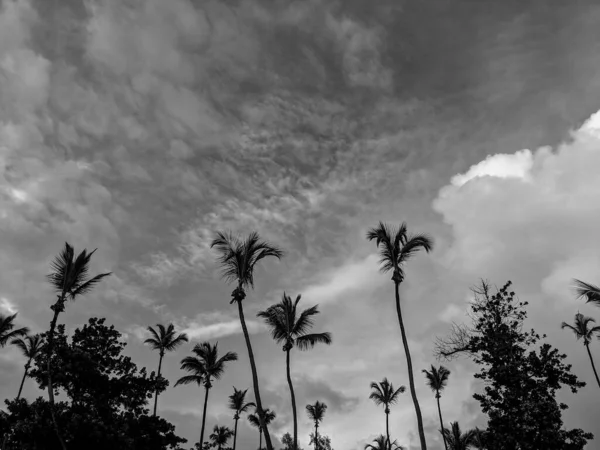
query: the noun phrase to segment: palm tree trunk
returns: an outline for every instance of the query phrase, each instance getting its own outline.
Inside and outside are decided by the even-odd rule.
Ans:
[[[407,362],[410,390],[416,413],[418,429],[421,446],[421,450],[427,450],[427,447],[425,439],[422,417],[416,393],[414,382],[414,378],[411,358],[403,322],[400,304],[399,285],[399,281],[395,281],[395,293],[397,313]]]
[[[262,450],[262,430],[259,430],[259,450]]]
[[[201,428],[200,441],[200,448],[203,448],[203,441],[205,428],[205,424],[207,407],[208,396],[209,392],[209,389],[210,388],[206,387],[205,391],[205,398],[203,410],[203,415]]]
[[[162,360],[164,355],[162,352],[160,354],[158,370],[158,377],[160,377],[161,373]],[[157,406],[158,388],[155,393],[155,398],[154,405],[153,416],[156,416]]]
[[[318,450],[319,445],[318,444],[318,425],[315,425],[315,436],[314,449],[317,450]]]
[[[19,400],[24,386],[24,382],[25,382],[27,376],[28,370],[30,366],[31,358],[25,366],[25,370],[24,373],[20,386],[16,400]]]
[[[436,395],[437,400],[438,410],[441,428],[443,440],[444,442],[445,450],[448,450],[448,448],[445,435],[443,432],[444,429],[442,417],[440,403],[440,397],[438,392]]]
[[[293,414],[293,427],[294,425],[293,432],[294,432],[293,439],[293,450],[297,450],[297,416],[295,395],[292,382],[290,368],[290,349],[288,349],[286,353],[286,363],[287,379],[290,391]]]
[[[238,420],[240,419],[235,419],[234,429],[234,433],[233,450],[237,449],[236,448],[236,442],[237,432]]]
[[[264,421],[264,415],[259,389],[257,370],[247,327],[245,322],[242,304],[242,300],[238,300],[238,310],[242,328],[248,351],[251,366],[254,392],[258,411],[259,421],[265,435],[267,450],[273,450],[273,448],[268,430]]]
[[[387,444],[388,450],[391,450],[390,436],[389,433],[389,414],[390,413],[386,412],[386,426]]]
[[[600,380],[597,373],[592,355],[589,349],[589,344],[587,344],[586,347],[588,353],[592,366],[597,382],[600,387]]]
[[[48,338],[47,357],[47,368],[48,388],[48,392],[50,407],[50,412],[54,430],[57,437],[63,450],[68,450],[62,437],[56,420],[54,408],[55,404],[51,372],[51,358],[53,351],[54,337],[54,333],[56,326],[59,313],[64,307],[64,303],[65,299],[63,294],[53,306],[54,315],[51,324]]]

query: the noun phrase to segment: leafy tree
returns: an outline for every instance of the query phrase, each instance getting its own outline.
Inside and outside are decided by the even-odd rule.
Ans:
[[[202,423],[199,443],[203,443],[209,390],[211,389],[213,380],[219,380],[223,374],[227,362],[238,361],[237,353],[233,352],[228,352],[220,358],[218,358],[218,342],[213,346],[208,342],[204,342],[195,346],[192,351],[197,356],[188,356],[181,360],[181,369],[191,373],[192,374],[181,377],[174,386],[196,383],[199,387],[202,384],[205,388],[205,398],[204,402]]]
[[[562,362],[567,357],[546,343],[537,345],[541,338],[535,331],[523,332],[523,323],[527,316],[525,309],[527,302],[516,301],[514,292],[509,291],[510,281],[492,296],[488,283],[482,282],[480,287],[473,289],[475,297],[471,305],[473,327],[456,327],[448,339],[438,340],[438,354],[443,357],[450,358],[461,353],[467,353],[480,368],[475,377],[485,383],[484,392],[474,394],[474,398],[479,401],[483,412],[488,415],[488,426],[485,439],[488,450],[581,450],[593,435],[578,429],[564,430],[561,415],[569,406],[556,402],[556,392],[563,387],[567,387],[574,393],[584,386],[570,371],[572,367]]]
[[[561,327],[562,329],[567,328],[571,330],[576,336],[577,340],[578,340],[583,338],[583,342],[589,356],[596,380],[600,388],[600,380],[597,373],[592,355],[589,348],[592,337],[596,334],[600,333],[600,326],[591,327],[590,324],[596,322],[593,318],[585,316],[579,313],[575,314],[575,320],[574,325],[570,325],[565,322],[562,323]]]
[[[373,440],[373,444],[366,444],[364,448],[366,450],[385,450],[389,448],[393,450],[405,450],[405,447],[398,445],[396,440],[390,443],[389,442],[389,437],[387,438],[383,435],[379,435]]]
[[[264,423],[264,413],[260,395],[257,370],[249,335],[244,317],[242,302],[246,296],[246,289],[254,286],[254,270],[257,263],[268,257],[273,257],[280,259],[284,255],[283,251],[268,242],[261,240],[257,232],[252,232],[244,241],[230,233],[219,232],[209,247],[216,248],[219,255],[219,262],[223,269],[223,277],[226,281],[237,283],[237,287],[232,293],[232,299],[230,304],[236,302],[238,306],[238,312],[248,352],[252,374],[254,391],[259,419],[262,423],[262,428],[265,434],[267,450],[274,450],[268,430]]]
[[[327,405],[321,402],[316,401],[314,405],[307,405],[306,410],[309,418],[314,422],[315,426],[315,438],[311,439],[311,443],[314,443],[315,447],[315,450],[325,450],[319,448],[320,442],[318,432],[319,423],[323,421],[327,407]]]
[[[475,430],[469,430],[464,433],[462,433],[458,422],[452,422],[450,429],[443,428],[439,431],[444,435],[445,441],[448,445],[450,450],[469,450],[473,446],[475,438]]]
[[[241,414],[247,412],[250,407],[256,407],[255,402],[245,402],[245,398],[247,393],[247,389],[243,391],[241,390],[237,390],[234,385],[234,393],[229,396],[229,408],[234,411],[234,432],[233,436],[234,440],[233,445],[233,450],[235,450],[236,446],[237,430],[238,422]]]
[[[283,349],[286,353],[286,370],[288,385],[290,390],[293,416],[294,436],[293,446],[297,447],[297,413],[295,397],[291,376],[290,361],[290,351],[295,347],[301,350],[305,350],[312,349],[318,343],[331,344],[332,341],[330,332],[316,333],[308,333],[313,324],[312,316],[318,314],[318,304],[301,312],[296,308],[301,298],[299,294],[294,302],[284,293],[281,302],[270,307],[265,311],[258,312],[257,316],[264,318],[271,331],[273,339],[278,343],[284,343]]]
[[[596,305],[596,306],[600,306],[600,287],[595,285],[584,282],[574,278],[575,286],[575,290],[579,298],[585,298],[587,303],[592,303]]]
[[[370,386],[372,390],[369,398],[374,401],[376,405],[384,405],[386,417],[386,426],[387,446],[388,450],[391,450],[391,444],[389,430],[389,422],[390,406],[396,403],[400,394],[404,393],[406,389],[405,386],[401,386],[396,390],[394,390],[393,384],[388,381],[386,377],[380,383],[372,382]]]
[[[316,449],[317,448],[321,450],[333,450],[331,446],[331,440],[328,436],[324,435],[317,435],[317,439],[315,439],[315,434],[311,433],[310,434],[310,440],[309,445],[314,444]]]
[[[54,334],[59,314],[65,310],[65,304],[68,298],[74,301],[79,296],[89,292],[104,278],[112,273],[103,273],[90,278],[88,274],[91,257],[97,249],[89,253],[84,249],[76,258],[73,247],[65,242],[65,247],[53,261],[51,265],[51,272],[47,275],[47,279],[57,294],[57,300],[51,307],[53,315],[47,340],[48,344],[46,348],[48,353],[47,382],[49,401],[51,406],[50,411],[55,432],[63,450],[68,450],[57,424],[56,418],[54,414],[54,394],[51,363],[54,346]]]
[[[439,416],[440,422],[441,430],[445,430],[444,429],[441,410],[440,403],[441,391],[446,387],[450,371],[446,368],[444,366],[440,366],[439,369],[435,368],[432,364],[431,371],[423,370],[425,374],[428,385],[436,395],[435,395],[437,402]],[[442,431],[442,435],[444,442],[445,449],[448,450],[445,434]]]
[[[225,426],[221,426],[215,425],[213,431],[214,432],[210,435],[210,439],[212,442],[212,446],[217,448],[218,450],[222,450],[223,446],[225,446],[229,440],[234,434],[232,430]]]
[[[183,333],[176,335],[174,326],[171,322],[166,329],[162,324],[156,324],[158,331],[157,331],[151,327],[146,328],[152,336],[144,341],[144,343],[149,344],[153,350],[159,350],[159,362],[157,376],[161,376],[162,361],[166,351],[175,351],[179,346],[188,341],[187,334]],[[158,391],[155,395],[153,415],[156,416],[157,407]]]
[[[179,444],[187,441],[174,435],[174,426],[163,419],[148,416],[147,402],[156,390],[163,391],[168,382],[152,373],[149,377],[145,369],[138,370],[129,357],[121,355],[126,344],[120,340],[121,334],[112,327],[104,326],[104,319],[93,318],[81,328],[75,330],[69,343],[63,325],[58,325],[55,331],[55,348],[51,356],[54,369],[53,394],[64,393],[68,401],[57,402],[54,407],[41,397],[29,404],[25,399],[6,401],[9,414],[6,426],[12,430],[7,445],[9,450],[61,449],[62,445],[55,432],[51,414],[52,409],[70,449],[103,450],[110,448],[129,450],[155,450],[180,449]],[[41,389],[48,388],[48,352],[39,352],[34,358],[34,365],[30,371],[30,377],[35,379]]]
[[[286,433],[282,436],[281,441],[284,445],[284,448],[280,450],[303,450],[297,444],[295,448],[294,446],[294,442],[293,437],[289,434],[291,433]]]
[[[259,430],[259,450],[263,449],[262,448],[262,435],[264,431],[260,418],[258,414],[258,408],[256,408],[256,412],[248,415],[248,420],[250,424]],[[264,415],[263,419],[266,426],[268,426],[276,417],[276,413],[268,408],[264,410]]]
[[[21,396],[22,390],[30,368],[33,359],[43,350],[44,340],[40,333],[32,336],[26,336],[24,339],[20,338],[12,340],[11,343],[17,347],[27,359],[27,361],[24,367],[24,373],[16,399],[18,400]]]
[[[416,394],[411,357],[401,310],[399,288],[405,277],[404,264],[421,249],[430,252],[433,248],[433,242],[432,238],[424,234],[408,235],[407,226],[404,222],[396,229],[380,221],[378,226],[369,230],[366,237],[370,241],[375,240],[376,244],[380,251],[380,270],[384,273],[393,271],[392,281],[394,282],[396,307],[399,324],[407,362],[410,390],[416,414],[421,450],[427,449],[421,412]]]
[[[15,329],[15,324],[14,322],[18,313],[7,316],[0,313],[0,347],[4,347],[9,341],[13,339],[22,337],[26,335],[29,331],[28,327],[24,327]]]

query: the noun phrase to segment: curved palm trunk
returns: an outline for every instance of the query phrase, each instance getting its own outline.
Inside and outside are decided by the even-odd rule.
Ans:
[[[409,380],[409,384],[412,398],[416,412],[418,429],[421,446],[421,450],[427,450],[427,447],[425,439],[422,417],[415,389],[412,362],[409,349],[404,326],[401,312],[399,290],[399,282],[395,281],[395,288],[396,306],[399,324],[407,361]]]
[[[234,434],[233,439],[234,437],[233,446],[233,450],[237,449],[236,448],[236,445],[237,429],[239,417],[235,419],[234,420],[235,424],[234,425]]]
[[[154,403],[153,416],[156,416],[157,408],[158,388],[155,393],[155,399]],[[162,352],[160,354],[158,370],[158,377],[160,377],[161,373],[162,360],[164,355]]]
[[[203,442],[205,427],[206,413],[207,409],[207,405],[209,390],[210,388],[206,387],[205,399],[204,404],[203,411],[203,415],[201,428],[200,441],[200,448],[203,448]]]
[[[448,450],[448,448],[445,435],[443,432],[444,428],[443,423],[441,410],[440,403],[440,398],[439,393],[436,394],[438,410],[440,422],[440,426],[441,426],[443,440],[445,448],[445,450]]]
[[[21,396],[21,395],[28,372],[28,371],[30,367],[31,360],[31,358],[25,366],[25,370],[24,373],[20,386],[16,400],[19,400]]]
[[[592,355],[589,349],[589,344],[587,344],[586,347],[588,353],[596,379],[599,386],[600,388],[600,380],[597,373]]]
[[[389,430],[389,412],[386,411],[386,428],[387,442],[387,446],[388,450],[391,450],[391,446]]]
[[[286,363],[287,379],[290,391],[293,414],[293,433],[294,431],[293,440],[293,450],[298,450],[297,443],[297,416],[295,396],[291,377],[290,360],[290,349],[288,349],[286,353]]]
[[[268,430],[264,422],[264,418],[262,404],[260,396],[257,371],[249,335],[245,321],[243,312],[242,301],[238,300],[238,310],[242,328],[248,351],[251,366],[253,382],[253,387],[258,411],[259,421],[265,435],[265,439],[267,450],[273,450],[273,448]]]
[[[53,306],[54,315],[51,324],[48,338],[47,355],[47,367],[48,389],[48,393],[50,406],[50,410],[53,427],[56,435],[63,450],[68,450],[62,437],[56,420],[54,408],[55,404],[52,379],[51,366],[51,358],[53,351],[54,337],[54,333],[60,311],[64,309],[64,296],[61,296]]]

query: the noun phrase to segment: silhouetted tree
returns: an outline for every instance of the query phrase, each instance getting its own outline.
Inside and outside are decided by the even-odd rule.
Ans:
[[[312,444],[314,441],[315,450],[323,450],[319,448],[319,439],[318,430],[319,424],[323,421],[327,407],[327,405],[321,402],[316,401],[314,405],[307,405],[306,410],[309,418],[314,422],[315,426],[315,430],[314,439],[310,439]]]
[[[469,450],[473,445],[475,438],[475,430],[469,430],[464,433],[462,433],[458,422],[452,422],[450,429],[443,428],[439,431],[444,435],[444,440],[448,445],[450,450]]]
[[[54,334],[59,314],[65,310],[65,304],[68,298],[74,301],[79,296],[89,292],[104,278],[112,273],[103,273],[90,278],[88,274],[91,257],[95,253],[96,249],[89,253],[84,249],[76,258],[73,247],[66,243],[64,248],[51,264],[51,272],[46,276],[57,295],[57,300],[51,307],[53,315],[47,339],[48,365],[51,361],[54,343]],[[53,410],[54,402],[52,371],[50,364],[47,369],[48,392],[52,421],[57,436],[63,450],[68,450],[58,427]]]
[[[390,406],[396,403],[400,394],[404,393],[406,389],[405,386],[401,386],[396,390],[394,390],[393,384],[388,381],[385,377],[381,383],[371,382],[370,386],[372,390],[369,399],[373,400],[377,406],[384,405],[386,418],[386,431],[388,450],[391,450],[391,444],[389,430],[389,422]]]
[[[575,333],[577,340],[578,340],[583,338],[583,342],[589,356],[594,374],[600,388],[600,380],[597,373],[592,355],[589,348],[592,338],[595,334],[600,333],[600,326],[591,327],[590,324],[596,322],[593,318],[585,316],[579,313],[575,314],[575,320],[574,325],[570,325],[565,322],[562,322],[561,329],[568,328]]]
[[[215,248],[219,254],[219,262],[223,269],[223,277],[226,281],[237,283],[237,287],[232,293],[232,299],[230,303],[236,302],[238,306],[238,312],[248,352],[251,367],[253,382],[253,387],[256,401],[259,420],[263,423],[267,450],[273,450],[268,428],[264,424],[264,413],[260,395],[257,370],[249,335],[244,317],[242,302],[246,296],[246,289],[254,286],[254,270],[257,263],[268,257],[274,257],[279,259],[283,256],[284,252],[271,244],[260,239],[258,233],[252,232],[244,241],[230,233],[218,232],[216,237],[211,244],[211,248]]]
[[[217,447],[218,450],[222,450],[223,446],[225,446],[229,440],[234,434],[232,430],[225,426],[221,426],[215,425],[213,431],[213,432],[210,436],[210,440],[212,441],[212,445]]]
[[[233,352],[228,352],[222,357],[218,359],[218,342],[213,346],[208,342],[204,342],[195,346],[192,351],[197,356],[188,356],[181,360],[181,369],[192,373],[182,377],[176,382],[175,386],[194,383],[205,386],[205,398],[204,402],[202,423],[199,443],[203,443],[208,397],[209,391],[212,386],[212,381],[220,379],[224,372],[226,363],[238,360],[237,353]]]
[[[510,281],[492,296],[488,283],[482,282],[480,287],[473,289],[475,297],[471,304],[472,328],[462,327],[458,337],[454,335],[447,339],[438,341],[438,355],[449,358],[460,353],[467,353],[481,368],[475,377],[485,383],[484,392],[474,394],[474,398],[479,401],[483,412],[488,415],[488,425],[485,439],[488,450],[565,450],[581,450],[593,435],[578,429],[564,430],[560,411],[567,409],[568,405],[556,402],[556,392],[566,386],[574,393],[584,386],[570,371],[572,366],[562,363],[566,356],[545,343],[538,347],[541,337],[533,330],[527,332],[523,331],[527,302],[517,302],[514,292],[509,291]]]
[[[294,443],[293,438],[290,433],[286,433],[282,436],[281,441],[284,445],[284,448],[280,450],[303,450],[298,446],[294,447]]]
[[[256,412],[248,415],[248,420],[251,425],[255,427],[259,430],[259,450],[262,450],[262,437],[264,430],[264,428],[261,423],[260,419],[258,415],[258,411],[256,408]],[[272,411],[268,408],[264,409],[264,422],[267,427],[276,417],[276,413]]]
[[[38,334],[31,336],[26,336],[24,339],[20,338],[12,340],[11,343],[21,350],[22,354],[28,359],[24,367],[24,373],[16,399],[18,400],[21,396],[23,387],[33,360],[42,350],[44,345],[44,340],[40,334]]]
[[[575,286],[575,290],[579,298],[585,298],[587,303],[591,303],[597,305],[595,306],[600,306],[600,287],[592,284],[581,281],[577,279],[574,279]]]
[[[427,449],[421,412],[415,390],[412,362],[401,311],[399,287],[405,277],[404,264],[421,249],[430,252],[433,248],[433,242],[432,238],[424,234],[408,235],[406,223],[402,223],[398,229],[393,228],[380,221],[378,226],[369,230],[367,234],[367,239],[375,242],[380,251],[380,270],[384,273],[393,271],[392,281],[394,282],[396,307],[401,334],[407,361],[410,391],[416,414],[421,450]]]
[[[444,366],[440,366],[439,369],[435,368],[432,364],[431,371],[424,370],[421,372],[424,372],[426,377],[428,386],[436,393],[435,397],[437,401],[438,410],[440,422],[441,430],[445,430],[444,429],[440,404],[441,391],[446,387],[450,371],[446,368]],[[442,435],[444,442],[445,449],[448,450],[448,447],[446,441],[445,435],[442,431]]]
[[[171,322],[166,329],[162,324],[156,324],[158,332],[151,327],[146,328],[152,336],[143,342],[150,345],[153,350],[159,350],[159,362],[157,376],[161,376],[162,361],[166,351],[175,351],[179,346],[188,341],[188,336],[184,333],[177,335],[176,334],[174,326]],[[153,415],[156,416],[157,406],[158,392],[156,392],[154,402]]]
[[[245,402],[245,398],[247,391],[247,389],[243,391],[241,390],[237,390],[234,385],[234,393],[229,396],[229,408],[234,411],[234,435],[233,450],[237,449],[236,448],[237,428],[239,419],[241,414],[246,412],[251,407],[256,407],[255,402]]]
[[[301,350],[305,350],[312,349],[318,343],[331,344],[332,341],[330,332],[316,333],[308,333],[313,325],[313,316],[319,313],[318,304],[301,312],[297,310],[297,306],[301,298],[299,294],[294,302],[284,293],[281,302],[270,307],[266,311],[262,311],[257,314],[258,317],[264,318],[271,331],[272,338],[278,343],[284,343],[283,349],[286,353],[286,370],[288,385],[290,390],[293,416],[294,446],[297,447],[297,413],[296,404],[291,375],[290,362],[290,351],[295,347]]]
[[[364,448],[366,450],[385,450],[389,448],[393,450],[405,450],[405,447],[398,445],[396,440],[390,443],[389,442],[389,436],[386,440],[386,436],[380,435],[373,440],[373,444],[366,444]],[[388,447],[388,443],[390,444]]]
[[[315,434],[311,433],[310,434],[310,440],[309,445],[313,444],[319,448],[319,450],[333,450],[331,444],[331,438],[325,435],[319,435],[315,440]]]
[[[25,336],[29,331],[28,327],[24,327],[15,329],[15,324],[14,322],[16,318],[18,313],[7,316],[0,313],[0,347],[4,347],[10,340],[21,337]]]

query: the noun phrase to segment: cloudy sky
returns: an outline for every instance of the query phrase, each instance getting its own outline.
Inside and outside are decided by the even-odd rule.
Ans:
[[[304,306],[321,305],[315,331],[332,331],[334,345],[292,355],[300,415],[301,445],[307,449],[310,424],[302,409],[318,399],[330,406],[322,428],[337,450],[356,450],[385,430],[384,412],[368,400],[370,382],[387,377],[396,385],[408,384],[389,275],[378,274],[376,249],[363,236],[377,221],[408,222],[409,230],[430,233],[436,240],[435,250],[411,260],[401,294],[430,449],[440,450],[436,404],[419,371],[436,362],[431,354],[435,337],[446,333],[451,321],[463,321],[470,287],[482,276],[499,285],[511,279],[520,298],[530,302],[531,324],[568,355],[576,374],[589,384],[577,398],[566,392],[560,398],[572,406],[565,416],[567,424],[600,434],[597,421],[600,410],[589,361],[582,345],[559,326],[579,311],[600,318],[600,311],[575,299],[568,287],[573,276],[600,284],[600,176],[600,116],[592,116],[600,107],[600,6],[593,0],[554,1],[332,0],[168,0],[2,0],[0,12],[0,308],[19,312],[19,322],[39,332],[49,325],[53,295],[44,280],[51,260],[67,240],[78,250],[97,247],[92,270],[115,273],[93,293],[70,304],[61,319],[72,330],[92,316],[104,317],[126,335],[128,352],[141,367],[156,368],[159,356],[142,345],[145,326],[172,322],[189,333],[193,342],[165,358],[164,375],[173,383],[182,374],[178,364],[196,342],[217,340],[222,351],[238,351],[240,356],[211,393],[207,426],[233,424],[225,402],[233,387],[251,388],[250,370],[235,310],[228,302],[232,288],[220,280],[209,242],[216,229],[258,233],[288,251],[282,262],[265,262],[256,274],[257,286],[244,303],[258,363],[264,403],[279,414],[271,430],[278,437],[292,429],[283,353],[255,317],[256,312],[279,300],[284,290],[292,296],[302,293]],[[486,424],[471,393],[481,388],[472,378],[474,366],[462,359],[447,364],[453,373],[441,403],[446,419],[467,427]],[[160,397],[159,411],[191,442],[198,438],[203,391],[192,385],[170,389]],[[418,443],[413,406],[406,393],[391,414],[391,431],[401,444],[416,450]],[[0,355],[0,397],[16,395],[24,362],[14,349],[5,348]],[[258,447],[258,433],[240,421],[241,450]],[[24,394],[31,400],[41,393],[28,381]],[[599,440],[587,448],[600,449]]]

